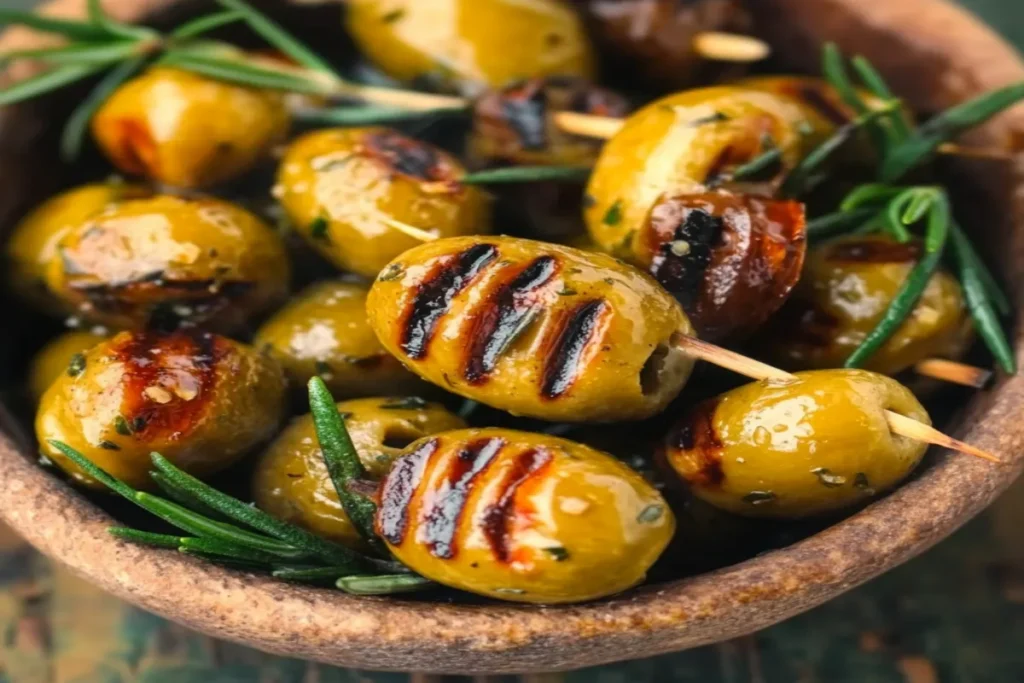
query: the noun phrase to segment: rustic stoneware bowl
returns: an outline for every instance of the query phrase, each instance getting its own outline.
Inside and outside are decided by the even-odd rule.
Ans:
[[[641,588],[618,597],[576,606],[549,608],[503,604],[456,604],[351,597],[336,591],[294,586],[115,540],[105,532],[112,520],[93,504],[35,464],[33,453],[9,421],[0,437],[0,511],[5,521],[43,552],[115,595],[200,631],[271,652],[362,668],[461,673],[531,672],[572,668],[688,648],[749,633],[815,606],[903,562],[942,539],[992,501],[1017,476],[1024,462],[1024,376],[1000,379],[993,388],[974,397],[947,428],[961,438],[1004,457],[1003,467],[946,452],[933,454],[921,476],[852,517],[796,544],[708,574]],[[866,54],[916,109],[933,112],[995,87],[1024,79],[1024,66],[1012,50],[977,21],[943,0],[759,0],[750,3],[759,16],[759,26],[787,67],[815,71],[822,40],[836,40],[846,52]],[[1024,163],[977,162],[951,170],[968,191],[964,217],[1020,307],[1024,277]],[[54,165],[43,157],[47,120],[60,112],[21,107],[3,112],[0,127],[0,219],[7,227],[29,201],[51,187]],[[1015,152],[1024,140],[1024,108],[1016,108],[969,136],[971,143]],[[157,16],[182,4],[169,0],[111,0],[106,3],[114,14],[128,20]],[[39,41],[27,32],[9,31],[0,41],[0,49]],[[49,9],[61,13],[82,14],[84,0],[61,0]],[[1012,334],[1020,357],[1024,338],[1018,326]]]

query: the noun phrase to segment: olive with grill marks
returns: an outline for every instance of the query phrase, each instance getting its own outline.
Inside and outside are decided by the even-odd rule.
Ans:
[[[445,585],[502,600],[548,604],[584,601],[618,593],[639,583],[670,541],[675,528],[675,517],[658,491],[635,472],[611,456],[581,444],[545,435],[493,428],[447,432],[415,441],[395,463],[382,484],[375,528],[398,560],[420,574]]]
[[[159,194],[150,198],[121,201],[81,222],[64,236],[46,271],[49,288],[88,319],[116,328],[159,327],[210,325],[219,330],[238,329],[285,297],[289,280],[289,262],[282,240],[271,228],[254,215],[230,202],[204,197],[190,199]]]
[[[692,370],[693,360],[674,345],[679,335],[692,334],[692,327],[676,301],[650,277],[606,255],[551,244],[507,237],[451,238],[425,244],[406,252],[379,274],[366,301],[371,324],[384,346],[417,374],[444,388],[511,413],[559,421],[602,421],[640,419],[659,413],[680,391]]]
[[[157,450],[177,466],[199,477],[224,469],[255,446],[272,436],[284,415],[285,379],[277,362],[246,345],[209,333],[124,332],[76,357],[44,394],[36,416],[35,428],[41,451],[80,483],[101,487],[50,444],[50,439],[66,443],[108,473],[138,488],[152,488],[150,453]]]

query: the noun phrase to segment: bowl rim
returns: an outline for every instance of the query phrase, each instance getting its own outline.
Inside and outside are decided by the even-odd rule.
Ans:
[[[0,517],[34,546],[91,582],[132,603],[207,634],[279,654],[368,669],[474,674],[539,672],[582,667],[679,650],[744,635],[804,611],[903,562],[938,542],[989,504],[1024,469],[1024,421],[1017,419],[1017,407],[1024,404],[1024,375],[1000,379],[994,388],[972,400],[955,435],[1003,456],[1007,463],[999,467],[944,451],[933,453],[934,465],[917,478],[858,513],[809,538],[729,567],[586,604],[552,607],[509,604],[459,605],[349,596],[338,591],[285,584],[263,576],[222,568],[165,550],[141,547],[115,539],[105,531],[113,520],[63,482],[40,469],[16,443],[14,427],[0,430]],[[860,49],[918,106],[936,108],[1007,82],[1024,80],[1024,65],[1013,49],[965,11],[944,0],[903,0],[899,3],[866,3],[855,0],[818,0],[813,10],[798,0],[764,0],[763,11],[802,12],[833,20],[782,22],[795,39],[784,51],[824,37]],[[1001,256],[1011,276],[1024,271],[1024,167],[1013,168],[1009,247]],[[1007,132],[1024,132],[1024,107],[1015,108],[971,135],[973,139],[1007,148]],[[169,8],[176,0],[108,0],[105,4],[119,18],[134,19]],[[926,56],[945,53],[949,60],[926,88],[919,77]],[[84,15],[84,0],[55,0],[45,11],[68,16]],[[29,32],[15,28],[0,36],[0,50],[38,40]],[[901,38],[918,54],[885,56]],[[1024,338],[1018,325],[1013,338],[1016,354],[1022,357]]]

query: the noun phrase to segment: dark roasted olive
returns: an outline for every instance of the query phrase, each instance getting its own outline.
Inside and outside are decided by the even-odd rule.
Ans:
[[[479,429],[449,432],[415,441],[394,464],[382,487],[376,522],[377,531],[397,558],[418,573],[445,585],[503,600],[536,603],[579,602],[617,593],[639,583],[671,539],[675,526],[674,516],[661,495],[638,474],[611,456],[583,445],[551,436],[500,429]]]
[[[414,393],[426,385],[384,349],[369,325],[366,307],[367,287],[350,282],[330,281],[314,285],[294,298],[259,329],[253,343],[280,361],[292,383],[304,389],[309,378],[320,375],[336,398],[348,398],[371,395],[396,395]]]
[[[884,412],[888,410],[930,425],[928,414],[908,389],[887,376],[861,370],[822,370],[797,373],[792,381],[767,381],[749,384],[702,403],[674,427],[665,440],[665,458],[697,497],[722,509],[745,516],[796,518],[822,513],[853,505],[896,485],[916,467],[928,447],[926,443],[892,433]]]
[[[649,276],[604,254],[586,252],[562,246],[507,237],[443,239],[407,251],[383,271],[372,287],[367,302],[370,322],[384,346],[412,370],[443,388],[512,413],[556,421],[594,421],[639,419],[659,413],[680,391],[692,370],[693,360],[674,345],[674,340],[693,331],[678,303]]]
[[[290,274],[286,251],[280,237],[256,216],[231,203],[211,198],[188,199],[160,194],[151,198],[122,201],[90,217],[65,234],[46,271],[49,288],[89,319],[117,328],[208,324],[224,330],[237,328],[285,297]]]
[[[342,508],[319,447],[312,418],[307,415],[295,419],[271,444],[257,463],[253,480],[253,496],[257,506],[278,518],[298,525],[331,540],[348,545],[359,544],[359,534]],[[369,476],[374,480],[382,479],[393,463],[407,445],[420,438],[465,427],[465,422],[438,404],[419,401],[402,402],[387,398],[364,398],[337,403],[359,457]]]
[[[594,72],[592,49],[580,19],[573,10],[557,0],[429,0],[350,0],[346,4],[346,25],[362,54],[390,77],[407,82],[419,81],[437,88],[475,94],[488,87],[501,87],[520,79],[557,75],[593,78]]]
[[[436,147],[382,127],[317,130],[301,137],[290,145],[280,166],[275,192],[296,229],[315,249],[339,267],[371,278],[402,252],[422,242],[423,238],[402,231],[403,225],[438,237],[486,233],[490,227],[490,200],[483,190],[457,182],[466,171],[455,158]]]
[[[840,237],[809,251],[804,272],[791,298],[771,323],[768,337],[767,354],[778,363],[792,369],[839,368],[878,324],[921,254],[921,244],[913,242],[902,244],[882,235]],[[891,375],[906,369],[924,359],[937,356],[955,358],[963,354],[973,340],[973,327],[959,283],[949,272],[939,270],[932,277],[911,312],[893,334],[863,365],[868,369]]]
[[[745,32],[751,28],[752,21],[740,0],[701,0],[694,2],[681,2],[677,0],[576,0],[603,54],[613,68],[634,80],[639,77],[660,85],[678,88],[701,82],[719,80],[721,65],[708,63],[695,49],[695,37],[702,32]]]
[[[712,340],[741,336],[758,327],[782,305],[799,279],[806,249],[806,236],[803,204],[795,201],[771,199],[722,191],[711,191],[698,194],[666,196],[658,200],[633,239],[633,261],[647,270],[680,302],[701,337]]]
[[[621,118],[629,112],[629,103],[624,98],[610,90],[592,85],[581,79],[554,77],[525,80],[489,92],[477,100],[474,106],[472,133],[470,139],[471,154],[479,163],[510,163],[528,165],[592,165],[596,160],[604,141],[568,134],[555,123],[554,114],[564,111]]]
[[[270,147],[284,138],[289,128],[290,118],[283,96],[277,92],[246,87],[171,68],[152,68],[118,88],[97,112],[92,121],[93,134],[102,150],[120,170],[181,188],[205,188],[230,179],[248,170],[269,152]]]
[[[78,482],[100,486],[50,444],[50,439],[67,443],[105,471],[135,487],[152,488],[150,452],[158,451],[179,467],[200,477],[222,470],[275,432],[284,411],[285,379],[276,361],[250,347],[210,333],[182,333],[123,332],[72,360],[67,369],[44,394],[34,423],[41,451]]]

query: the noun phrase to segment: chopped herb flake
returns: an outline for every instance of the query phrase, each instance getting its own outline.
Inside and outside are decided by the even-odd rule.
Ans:
[[[664,513],[664,509],[662,505],[658,504],[652,504],[645,507],[637,516],[637,522],[645,524],[654,522],[660,519]]]
[[[378,275],[378,280],[383,282],[396,280],[404,274],[404,269],[402,265],[397,263],[392,263],[383,271]]]
[[[67,375],[70,377],[77,377],[83,373],[86,367],[86,359],[83,353],[75,353],[71,359],[67,371]]]
[[[131,427],[126,419],[123,416],[119,415],[115,418],[114,423],[115,431],[122,436],[129,436],[133,433]]]
[[[104,440],[99,442],[99,447],[106,450],[119,451],[120,447],[115,443],[110,441]]]
[[[559,546],[543,548],[556,562],[563,562],[569,558],[569,553],[566,548]]]
[[[327,219],[321,216],[319,216],[310,223],[309,229],[311,236],[315,239],[330,243],[330,238],[328,230],[329,225]]]
[[[612,226],[618,225],[622,219],[622,200],[617,200],[609,207],[602,220],[605,225]]]
[[[742,500],[747,503],[756,506],[771,503],[776,499],[776,495],[771,491],[752,491],[744,496]]]

